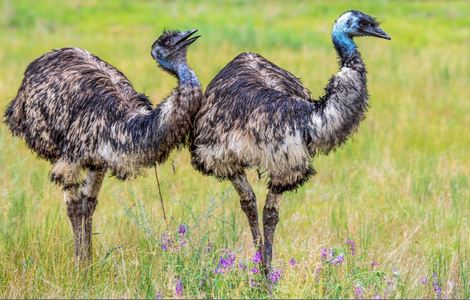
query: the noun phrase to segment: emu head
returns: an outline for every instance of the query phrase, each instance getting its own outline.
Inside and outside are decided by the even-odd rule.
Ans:
[[[169,31],[165,30],[153,44],[151,48],[151,54],[152,56],[162,68],[173,74],[177,72],[179,66],[186,64],[186,55],[187,47],[199,38],[200,36],[190,37],[198,30],[191,30],[182,32],[178,31]]]
[[[379,26],[379,22],[374,18],[366,14],[356,10],[350,10],[341,15],[336,21],[333,27],[333,34],[345,34],[350,37],[361,36],[372,36],[376,37],[390,40],[391,38],[388,34],[383,31]]]

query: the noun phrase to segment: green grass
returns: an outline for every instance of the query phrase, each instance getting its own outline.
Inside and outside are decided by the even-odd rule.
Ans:
[[[254,252],[246,219],[239,206],[237,195],[230,184],[200,175],[190,166],[188,151],[173,152],[168,162],[159,168],[167,211],[171,219],[168,231],[175,245],[163,252],[160,244],[165,228],[153,174],[128,182],[119,182],[111,178],[105,181],[94,220],[94,264],[87,270],[76,270],[73,261],[73,241],[60,190],[48,181],[49,164],[36,158],[20,139],[12,138],[3,123],[0,127],[0,297],[12,298],[93,297],[173,297],[177,280],[184,284],[184,297],[277,298],[346,298],[355,297],[354,289],[362,289],[363,297],[432,298],[437,296],[433,289],[433,272],[444,297],[469,298],[470,210],[470,93],[469,80],[470,4],[464,1],[422,2],[381,1],[340,2],[320,1],[236,1],[232,3],[213,1],[200,3],[189,1],[2,1],[0,9],[0,106],[4,108],[15,95],[27,64],[51,48],[79,46],[109,61],[128,76],[137,90],[145,92],[156,103],[165,97],[175,85],[175,80],[158,69],[149,54],[150,46],[163,28],[198,28],[203,36],[189,51],[189,61],[205,86],[228,61],[242,51],[258,52],[301,78],[317,98],[328,80],[337,69],[336,57],[330,41],[330,29],[335,18],[349,8],[362,10],[380,19],[393,40],[357,39],[368,69],[371,107],[357,134],[344,147],[327,157],[319,157],[313,162],[319,174],[297,191],[285,194],[281,203],[281,214],[274,245],[274,267],[282,270],[282,277],[271,294],[250,284],[259,284],[259,278],[237,268],[223,275],[214,273],[220,257],[232,251],[239,262],[250,263]],[[344,263],[337,265],[328,264],[320,255],[323,246],[345,256]],[[264,203],[266,179],[257,180],[254,171],[249,176],[258,196],[260,209]],[[188,224],[189,229],[182,248],[176,231],[180,223]],[[352,238],[358,245],[354,257],[345,242]],[[296,258],[297,265],[289,266],[289,258]]]

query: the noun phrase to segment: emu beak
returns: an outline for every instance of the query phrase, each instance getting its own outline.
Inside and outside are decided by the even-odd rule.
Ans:
[[[368,27],[362,30],[366,35],[373,36],[384,39],[391,40],[391,37],[379,27],[378,26],[376,27]]]
[[[195,36],[191,38],[190,37],[199,30],[195,29],[193,30],[191,30],[183,32],[179,34],[180,38],[179,39],[175,44],[176,49],[178,50],[180,49],[188,46],[197,40],[200,36]]]

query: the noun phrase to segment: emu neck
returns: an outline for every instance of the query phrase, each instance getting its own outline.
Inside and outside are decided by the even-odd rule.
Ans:
[[[340,70],[336,75],[332,77],[325,90],[326,94],[321,99],[317,105],[315,111],[311,116],[311,135],[313,152],[319,151],[326,154],[333,149],[344,143],[348,138],[357,128],[359,124],[363,119],[368,106],[368,96],[367,87],[366,70],[360,54],[351,38],[342,34],[333,34],[333,42],[340,57],[341,63]]]
[[[185,64],[180,64],[177,69],[177,72],[176,72],[180,85],[187,85],[192,87],[196,87],[200,86],[200,83],[196,75],[193,70],[192,70]]]
[[[189,86],[195,87],[200,86],[200,82],[195,74],[189,67],[186,63],[185,59],[181,59],[169,61],[165,59],[161,59],[157,58],[157,61],[162,68],[166,70],[171,74],[177,77],[180,85]]]
[[[352,60],[359,55],[356,44],[350,36],[350,35],[344,32],[343,30],[335,28],[332,32],[332,40],[335,48],[341,60],[341,65],[344,66],[348,64]]]
[[[172,150],[176,147],[184,144],[192,128],[192,124],[195,116],[199,109],[202,98],[202,91],[201,86],[194,81],[194,76],[185,75],[172,93],[153,110],[140,115],[132,115],[128,122],[125,129],[128,133],[128,138],[124,139],[126,144],[130,144],[132,154],[136,164],[140,164],[144,166],[150,166],[156,162],[160,163],[164,161]]]

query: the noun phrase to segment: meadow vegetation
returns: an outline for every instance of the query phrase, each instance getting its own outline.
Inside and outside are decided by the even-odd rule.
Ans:
[[[49,164],[35,157],[20,139],[12,138],[4,123],[0,127],[0,298],[103,297],[134,297],[307,298],[470,298],[470,248],[470,66],[469,62],[470,32],[470,3],[465,1],[433,1],[413,2],[391,1],[235,1],[231,2],[207,1],[24,1],[2,0],[0,8],[0,106],[3,110],[16,93],[28,63],[50,49],[71,46],[82,47],[108,61],[126,74],[137,90],[146,93],[155,104],[166,96],[176,84],[175,79],[160,71],[150,56],[150,46],[164,28],[199,29],[202,36],[189,50],[189,61],[205,87],[227,62],[243,50],[257,52],[300,77],[316,98],[321,95],[329,77],[337,71],[337,59],[329,37],[333,21],[345,10],[355,8],[379,18],[383,29],[392,36],[391,42],[369,38],[356,40],[368,68],[371,105],[366,118],[353,138],[337,151],[313,161],[318,174],[301,188],[284,196],[274,246],[274,286],[270,294],[263,286],[246,218],[240,208],[237,194],[229,183],[202,176],[191,167],[187,149],[173,152],[168,162],[158,168],[169,221],[168,227],[163,220],[153,171],[134,181],[120,182],[111,177],[105,180],[94,219],[94,263],[89,269],[81,270],[74,267],[72,233],[60,190],[48,181]],[[261,209],[264,202],[266,180],[253,171],[249,174]]]

